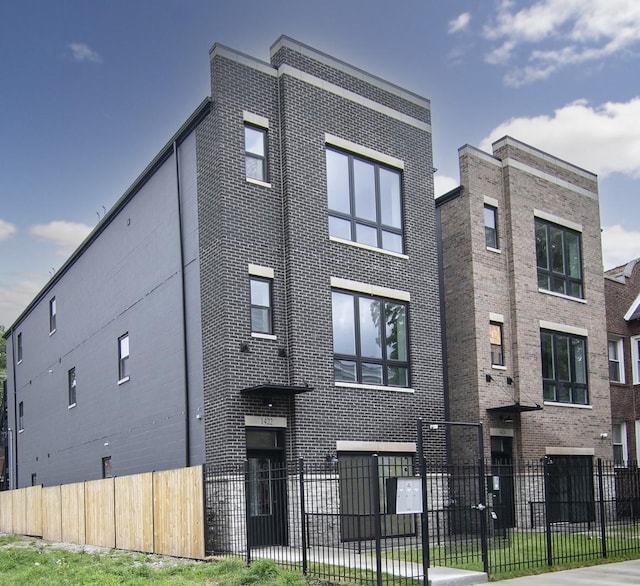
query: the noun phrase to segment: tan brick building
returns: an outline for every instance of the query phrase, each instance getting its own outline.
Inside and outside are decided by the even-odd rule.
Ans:
[[[467,145],[459,149],[461,186],[435,200],[439,218],[446,342],[447,408],[450,421],[484,422],[485,457],[510,462],[514,459],[551,459],[568,464],[593,461],[593,457],[612,458],[610,411],[606,328],[597,177],[591,173],[506,136],[493,144],[493,155]],[[450,434],[453,457],[459,460],[475,457],[477,444],[459,434]]]

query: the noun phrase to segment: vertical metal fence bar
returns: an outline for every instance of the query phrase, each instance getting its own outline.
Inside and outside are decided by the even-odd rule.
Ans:
[[[478,509],[480,514],[481,538],[481,544],[483,567],[485,573],[489,574],[488,545],[486,501],[486,482],[484,458],[484,446],[483,427],[482,423],[478,423],[478,442],[479,464],[478,474],[479,504]]]
[[[426,464],[424,452],[423,425],[423,421],[421,418],[417,420],[417,438],[419,466],[419,474],[421,478],[422,488],[422,494],[423,512],[421,516],[421,532],[422,536],[421,541],[422,566],[423,574],[423,585],[428,586],[428,570],[430,561],[429,556],[428,508],[426,470]]]
[[[544,501],[545,523],[546,544],[547,556],[547,563],[549,567],[553,565],[552,545],[551,536],[551,524],[550,505],[549,470],[549,462],[547,456],[543,460],[544,482]]]
[[[250,494],[251,486],[250,469],[248,460],[245,460],[244,465],[245,502],[245,522],[246,544],[246,562],[248,566],[251,562],[251,548],[250,525],[250,505],[251,501]]]
[[[381,541],[382,529],[380,509],[379,465],[378,455],[374,454],[371,458],[372,464],[372,472],[371,477],[373,497],[373,507],[375,530],[375,543],[376,565],[376,578],[378,586],[382,586],[382,556]]]
[[[300,508],[301,530],[302,563],[302,572],[306,575],[308,570],[307,563],[307,546],[308,548],[307,536],[306,517],[304,475],[304,461],[301,457],[299,460],[299,490]]]
[[[600,526],[602,549],[602,556],[607,559],[607,547],[606,526],[604,494],[602,459],[598,457],[597,462],[598,485],[599,493],[600,515]]]

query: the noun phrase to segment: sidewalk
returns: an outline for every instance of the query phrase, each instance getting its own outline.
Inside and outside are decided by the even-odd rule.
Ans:
[[[640,585],[640,559],[622,562],[598,565],[571,570],[566,570],[546,573],[538,575],[498,581],[494,583],[499,586],[617,586]]]

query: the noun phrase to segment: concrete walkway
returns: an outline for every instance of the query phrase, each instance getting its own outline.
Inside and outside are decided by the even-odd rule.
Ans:
[[[570,570],[566,570],[506,580],[495,582],[496,586],[617,586],[640,585],[640,559],[622,562],[600,565]]]

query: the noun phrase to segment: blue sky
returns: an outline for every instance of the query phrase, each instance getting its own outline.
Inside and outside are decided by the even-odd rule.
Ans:
[[[8,327],[26,305],[209,92],[208,50],[216,41],[268,62],[270,45],[283,33],[432,100],[434,160],[437,191],[444,192],[458,184],[457,148],[467,143],[489,150],[491,141],[507,134],[599,174],[605,269],[640,256],[640,4],[637,0],[399,0],[392,2],[377,0],[217,0],[21,0],[0,6],[0,323]]]

